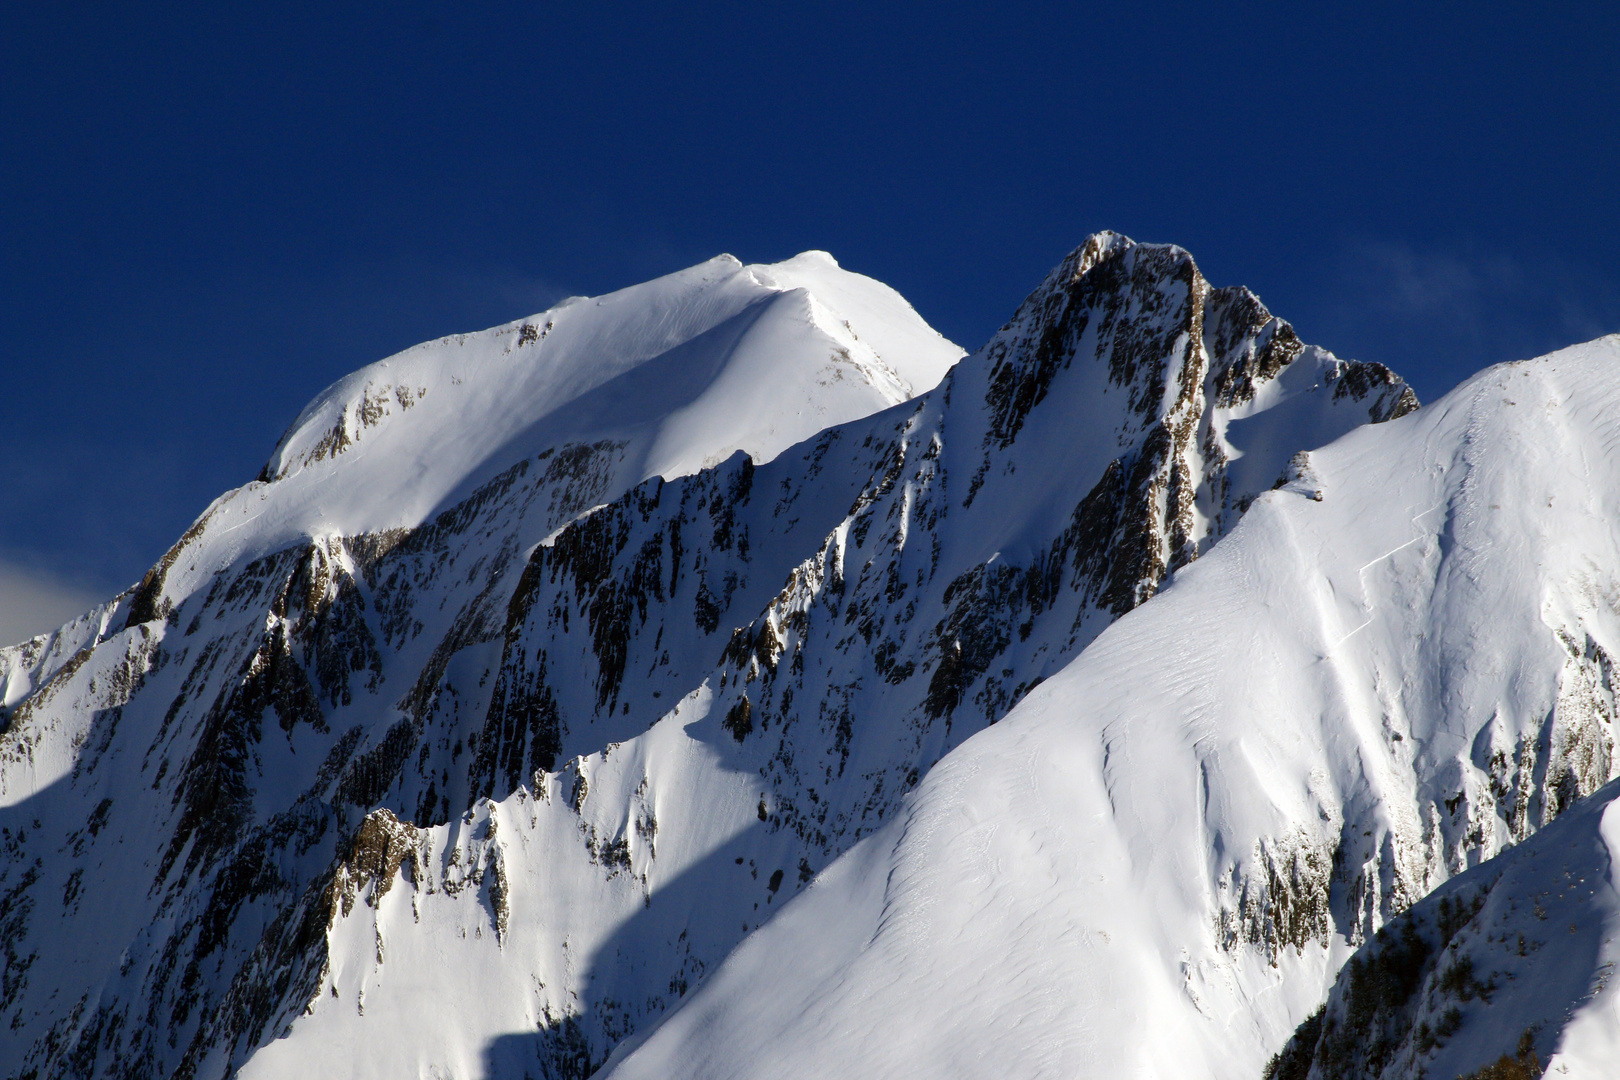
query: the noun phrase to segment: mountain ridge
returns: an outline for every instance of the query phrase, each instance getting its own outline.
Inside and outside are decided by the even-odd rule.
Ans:
[[[814,887],[743,943],[696,993],[614,1054],[608,1076],[965,1075],[1254,1075],[1318,1004],[1350,952],[1436,886],[1547,826],[1615,776],[1613,655],[1620,638],[1619,446],[1620,334],[1534,361],[1488,369],[1443,399],[1393,424],[1364,426],[1306,457],[1292,482],[1258,499],[1229,537],[1178,575],[1162,596],[1115,621],[1081,654],[928,772],[896,817],[833,863]]]
[[[1605,995],[1616,964],[1613,930],[1620,917],[1614,870],[1620,841],[1620,814],[1613,810],[1620,784],[1612,780],[1536,835],[1456,877],[1420,900],[1362,947],[1342,969],[1327,999],[1267,1065],[1264,1080],[1349,1080],[1353,1077],[1467,1076],[1466,1080],[1543,1075],[1602,1076],[1612,1071],[1620,1041],[1612,994]]]
[[[686,993],[784,899],[894,814],[936,761],[1005,712],[1224,535],[1274,482],[1308,495],[1315,477],[1301,452],[1363,423],[1399,417],[1416,404],[1405,384],[1380,365],[1347,363],[1304,344],[1245,289],[1213,289],[1182,250],[1099,233],[1061,264],[986,348],[944,373],[948,350],[928,344],[945,381],[936,389],[779,450],[736,455],[686,476],[657,474],[657,437],[632,469],[611,431],[536,448],[488,476],[455,465],[401,511],[387,505],[359,531],[301,526],[317,474],[368,469],[389,432],[450,392],[404,400],[370,368],[316,399],[242,498],[281,488],[301,498],[248,548],[197,543],[254,508],[219,503],[138,587],[65,633],[6,651],[5,791],[12,803],[46,757],[59,824],[8,830],[6,877],[18,910],[37,912],[44,879],[81,899],[90,883],[148,879],[165,938],[148,942],[135,914],[70,948],[20,924],[18,941],[54,954],[52,981],[121,939],[118,987],[31,1022],[26,1061],[88,1076],[135,1068],[178,1075],[297,1073],[310,1054],[380,1076],[415,1067],[578,1077]],[[831,273],[818,256],[805,269],[765,268],[768,313],[785,313],[771,341],[828,341],[818,299],[797,308],[788,276]],[[107,836],[123,851],[136,821],[164,821],[162,842],[109,869]],[[510,354],[563,339],[525,320],[489,334]],[[1,1014],[22,1023],[30,969],[19,951]],[[40,828],[64,838],[29,881]],[[881,344],[893,328],[858,325],[848,335]],[[517,453],[504,428],[477,444]]]

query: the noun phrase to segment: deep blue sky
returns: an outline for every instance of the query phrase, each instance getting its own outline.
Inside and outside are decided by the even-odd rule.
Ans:
[[[1301,14],[1302,5],[475,5],[10,5],[0,14],[0,207],[5,265],[0,305],[0,562],[105,594],[137,578],[217,492],[250,479],[301,404],[342,373],[421,340],[526,315],[567,294],[604,292],[728,251],[755,262],[818,247],[898,288],[943,333],[976,348],[1066,251],[1098,227],[1187,246],[1216,284],[1247,283],[1315,344],[1398,368],[1430,399],[1474,369],[1620,329],[1620,19],[1613,4],[1568,5],[1559,13],[1489,4],[1414,15],[1409,5],[1335,6],[1330,14]]]

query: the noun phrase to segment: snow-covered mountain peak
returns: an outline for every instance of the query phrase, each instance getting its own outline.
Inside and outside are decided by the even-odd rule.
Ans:
[[[1209,577],[1202,556],[1255,505],[1335,506],[1341,475],[1304,452],[1416,406],[1398,377],[1306,346],[1247,290],[1211,287],[1184,250],[1099,233],[1063,261],[988,345],[960,361],[896,294],[813,253],[755,268],[724,257],[627,291],[564,302],[538,318],[409,350],[329,390],[296,424],[261,482],[223,496],[133,591],[55,635],[0,654],[8,707],[0,748],[0,885],[11,918],[0,1046],[45,1072],[301,1076],[313,1061],[344,1074],[582,1077],[697,986],[735,945],[838,858],[948,784],[929,771],[1004,718],[1052,699],[1101,631],[1179,578]],[[1138,698],[1186,691],[1184,674],[1246,632],[1242,622],[1128,648]],[[1197,784],[1184,759],[1156,744],[1108,760],[1180,797]],[[1260,923],[1239,903],[1241,933]]]
[[[1382,365],[1341,361],[1325,350],[1307,346],[1245,287],[1213,288],[1187,251],[1174,245],[1139,244],[1114,232],[1089,237],[1046,278],[991,341],[956,369],[940,393],[970,398],[955,423],[979,433],[977,448],[958,438],[954,452],[978,457],[957,463],[957,473],[971,476],[963,502],[981,506],[980,517],[1014,549],[1061,528],[1056,518],[1084,497],[1115,515],[1112,528],[1094,535],[1082,560],[1094,567],[1093,586],[1116,615],[1150,597],[1168,572],[1190,561],[1234,524],[1252,498],[1278,481],[1294,454],[1362,424],[1390,419],[1418,407],[1406,384]],[[1049,467],[1059,458],[1107,465],[1102,475],[1076,470],[1071,482],[1084,485],[1058,499],[1033,485],[1006,481],[980,489],[994,473]]]
[[[314,538],[351,537],[415,528],[472,495],[513,468],[554,453],[545,466],[550,500],[535,538],[650,477],[675,477],[715,465],[739,452],[763,462],[820,430],[882,410],[936,385],[963,352],[927,325],[897,292],[872,279],[843,270],[828,256],[810,252],[782,263],[747,267],[728,254],[650,282],[593,298],[574,298],[528,319],[418,345],[340,379],[311,403],[280,441],[258,481],[220,496],[142,585],[134,609],[140,622],[225,565],[250,561]]]
[[[288,487],[316,485],[341,472],[343,495],[326,490],[298,515],[306,525],[318,513],[345,534],[415,524],[513,463],[549,445],[616,443],[616,469],[628,484],[652,475],[673,476],[716,463],[739,449],[762,461],[826,426],[856,418],[931,388],[962,352],[927,326],[897,293],[877,281],[844,271],[825,253],[806,253],[781,264],[745,266],[729,254],[662,278],[595,298],[574,298],[545,312],[479,333],[455,335],[414,347],[341,379],[307,407],[274,451],[260,479]],[[276,491],[276,503],[304,502],[290,491]]]
[[[1089,236],[1050,271],[1042,282],[1015,314],[1011,322],[1017,322],[1028,314],[1036,298],[1051,295],[1073,284],[1090,271],[1101,261],[1119,252],[1135,246],[1135,242],[1122,234],[1109,230],[1102,230]],[[1166,246],[1186,256],[1184,250],[1175,245]]]

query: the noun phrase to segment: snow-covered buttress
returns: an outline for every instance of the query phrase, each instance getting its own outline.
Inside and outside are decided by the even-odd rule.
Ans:
[[[1620,958],[1620,883],[1616,873],[1620,855],[1620,781],[1612,781],[1537,835],[1446,883],[1386,926],[1345,964],[1327,1001],[1266,1066],[1265,1080],[1404,1080],[1409,1077],[1503,1080],[1544,1075],[1601,1078],[1613,1076],[1620,1061],[1620,994],[1610,987]]]

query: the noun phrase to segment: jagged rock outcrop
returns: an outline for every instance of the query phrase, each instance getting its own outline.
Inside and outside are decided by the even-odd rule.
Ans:
[[[802,464],[683,482],[680,494],[634,492],[535,551],[513,605],[488,735],[544,715],[547,732],[593,728],[621,712],[658,715],[654,701],[722,655],[714,680],[735,737],[770,741],[766,767],[780,815],[823,858],[881,820],[919,773],[961,739],[996,719],[1116,617],[1152,596],[1173,569],[1198,557],[1284,469],[1301,444],[1279,443],[1279,432],[1316,439],[1416,408],[1410,390],[1381,366],[1347,364],[1302,345],[1244,289],[1211,290],[1186,252],[1102,234],[1058,267],[987,347],[952,372],[940,389],[881,423],[832,432],[807,450]],[[858,714],[885,716],[862,735],[870,745],[846,790],[830,798],[824,789],[849,773]],[[670,656],[668,627],[686,618],[709,644],[694,654]],[[869,477],[834,517],[824,514],[829,477]],[[817,544],[798,565],[782,565],[786,526]],[[618,699],[625,670],[638,672],[640,700]],[[1206,307],[1214,305],[1217,354],[1204,335]]]
[[[1545,1075],[1602,1076],[1613,1072],[1613,974],[1620,952],[1608,930],[1620,912],[1615,885],[1619,781],[1607,785],[1546,830],[1448,882],[1380,930],[1343,968],[1324,1004],[1308,1018],[1266,1067],[1264,1080],[1375,1080],[1412,1077],[1533,1078]]]

